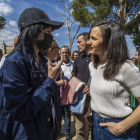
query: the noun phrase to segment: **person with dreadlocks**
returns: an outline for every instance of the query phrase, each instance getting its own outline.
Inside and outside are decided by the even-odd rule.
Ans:
[[[45,12],[40,9],[36,8],[26,8],[21,14],[18,21],[18,25],[20,32],[16,45],[14,49],[7,57],[0,71],[0,139],[3,140],[56,140],[57,136],[59,132],[59,121],[60,111],[59,104],[56,91],[57,89],[57,85],[55,82],[61,70],[60,67],[63,61],[63,58],[61,58],[61,62],[58,64],[51,64],[44,56],[41,52],[50,48],[53,40],[52,31],[61,27],[63,24],[62,22],[52,21]]]

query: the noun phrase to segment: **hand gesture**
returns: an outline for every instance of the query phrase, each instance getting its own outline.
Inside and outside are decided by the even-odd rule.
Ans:
[[[48,77],[53,78],[51,79],[56,80],[59,75],[61,71],[61,65],[63,62],[63,56],[61,56],[61,60],[60,60],[59,64],[55,62],[56,63],[51,64],[50,60],[49,62],[48,60]]]

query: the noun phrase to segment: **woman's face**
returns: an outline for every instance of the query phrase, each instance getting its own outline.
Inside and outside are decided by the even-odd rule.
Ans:
[[[91,45],[90,50],[90,54],[94,54],[99,55],[97,56],[104,55],[105,54],[105,50],[106,48],[104,44],[103,45],[103,40],[101,30],[99,27],[95,26],[96,27],[93,27],[90,34],[90,38],[88,42],[88,44],[90,44]]]
[[[79,56],[77,52],[74,52],[73,56],[74,60]]]
[[[138,56],[138,51],[137,51],[134,57],[137,61],[139,57]]]
[[[53,45],[51,46],[53,46],[50,52],[53,57],[53,59],[59,56],[59,49],[60,51],[59,47],[56,42],[53,42]]]
[[[44,40],[44,34],[42,33],[46,33],[52,35],[52,27],[51,26],[44,29],[42,29],[42,30],[38,35],[37,40],[41,40],[39,41]]]

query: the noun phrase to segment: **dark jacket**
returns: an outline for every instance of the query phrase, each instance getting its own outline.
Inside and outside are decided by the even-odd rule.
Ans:
[[[5,62],[0,71],[0,140],[50,140],[50,134],[52,137],[53,133],[51,131],[54,125],[53,126],[52,112],[52,108],[51,99],[53,99],[55,107],[56,118],[55,127],[55,134],[57,134],[59,130],[58,125],[60,108],[59,107],[58,99],[56,94],[57,86],[54,80],[46,76],[41,70],[37,68],[34,62],[33,57],[28,49],[26,49],[27,57],[26,59],[22,51],[18,50],[6,58]],[[47,68],[46,59],[40,54],[43,64]]]

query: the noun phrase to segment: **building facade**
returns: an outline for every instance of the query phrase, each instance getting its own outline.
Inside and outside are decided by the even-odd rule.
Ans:
[[[6,54],[11,52],[14,48],[14,46],[7,46],[3,40],[2,48],[3,54]]]

